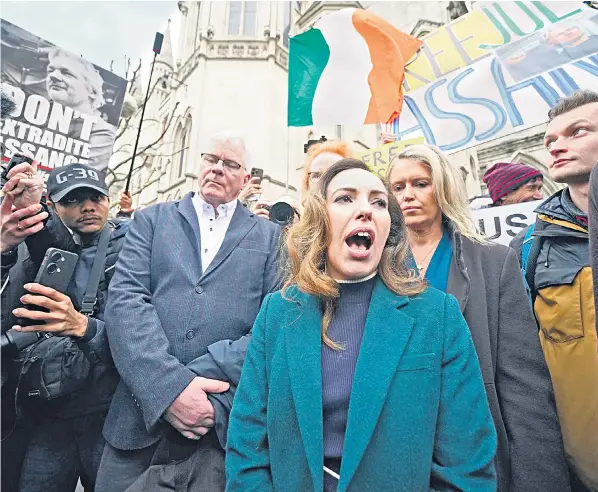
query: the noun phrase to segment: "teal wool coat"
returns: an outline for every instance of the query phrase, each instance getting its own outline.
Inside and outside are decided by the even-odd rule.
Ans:
[[[496,491],[496,480],[493,460],[496,449],[496,435],[488,405],[477,357],[469,331],[455,299],[432,288],[413,298],[397,296],[378,280],[372,295],[352,388],[338,492],[422,491],[435,490]],[[284,299],[280,292],[267,296],[256,320],[230,418],[226,464],[227,491],[258,492],[321,492],[323,488],[323,419],[322,415],[321,330],[322,315],[317,298],[290,288]]]

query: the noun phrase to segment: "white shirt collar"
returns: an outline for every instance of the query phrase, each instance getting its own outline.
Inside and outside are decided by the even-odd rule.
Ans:
[[[197,212],[203,215],[207,213],[208,214],[214,214],[214,207],[206,202],[198,191],[194,195],[193,199],[195,202],[195,207]],[[231,218],[235,210],[237,205],[237,199],[235,199],[230,202],[222,204],[217,207],[218,217],[228,217],[230,214]]]

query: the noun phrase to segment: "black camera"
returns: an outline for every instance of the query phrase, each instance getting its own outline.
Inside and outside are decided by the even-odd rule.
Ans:
[[[308,142],[304,144],[304,153],[307,153],[310,147],[314,145],[314,144],[321,143],[327,141],[327,140],[325,136],[322,136],[320,139],[316,140],[311,140],[313,139],[308,140]]]
[[[13,356],[19,353],[23,349],[35,343],[46,335],[44,333],[36,332],[22,332],[11,329],[1,335],[0,341],[1,347],[1,352],[4,357],[9,354]]]
[[[294,216],[296,212],[292,206],[285,202],[277,202],[270,207],[270,221],[282,227],[286,227],[288,225],[293,222]]]

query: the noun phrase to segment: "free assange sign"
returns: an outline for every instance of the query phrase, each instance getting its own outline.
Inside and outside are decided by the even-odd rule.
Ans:
[[[548,111],[560,98],[580,89],[596,89],[598,85],[598,11],[588,8],[580,2],[479,2],[483,7],[442,27],[423,38],[424,45],[406,67],[404,87],[405,91],[403,110],[392,128],[400,140],[423,136],[427,143],[439,146],[444,152],[453,153],[504,136],[545,123]]]

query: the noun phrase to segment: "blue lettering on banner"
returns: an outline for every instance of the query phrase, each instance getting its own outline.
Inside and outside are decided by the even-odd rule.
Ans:
[[[548,72],[551,77],[561,92],[567,96],[571,95],[574,91],[579,89],[579,87],[572,77],[562,68],[558,68],[558,69]]]
[[[457,120],[465,126],[465,136],[454,141],[440,146],[443,151],[454,151],[472,145],[472,141],[485,142],[500,135],[509,121],[513,129],[525,125],[530,126],[542,123],[545,119],[525,122],[512,94],[532,87],[546,103],[546,111],[540,110],[545,115],[549,108],[557,102],[560,96],[555,87],[564,95],[569,95],[582,86],[587,86],[588,82],[583,83],[575,78],[575,71],[571,74],[570,66],[598,78],[598,55],[594,55],[510,86],[506,83],[502,67],[497,59],[490,61],[490,74],[500,96],[498,100],[464,95],[460,84],[477,69],[473,67],[466,68],[449,82],[445,78],[437,80],[426,88],[422,88],[424,103],[420,108],[414,98],[408,95],[404,96],[404,111],[409,110],[417,123],[409,128],[403,128],[406,118],[396,119],[393,126],[395,133],[400,140],[413,133],[418,133],[423,135],[427,143],[438,146],[434,133],[436,120]],[[477,129],[482,119],[485,126],[491,123],[488,117],[479,118],[475,109],[471,115],[460,112],[441,110],[437,103],[439,90],[446,90],[450,102],[459,105],[472,105],[481,106],[491,112],[494,120],[489,129],[478,133]],[[431,114],[426,119],[424,108]],[[486,74],[484,82],[490,82]]]
[[[593,65],[584,60],[580,60],[573,63],[574,66],[583,70],[593,75],[598,77],[598,56],[593,55],[588,57],[592,61]]]
[[[466,127],[466,136],[460,140],[440,147],[443,151],[453,150],[466,144],[473,138],[475,131],[475,122],[471,117],[458,113],[444,111],[439,108],[435,102],[433,96],[433,91],[438,87],[447,83],[446,79],[440,79],[435,82],[426,90],[424,98],[427,106],[432,115],[440,119],[457,119]]]
[[[550,108],[557,103],[559,99],[559,95],[546,81],[542,76],[537,76],[514,85],[510,87],[506,85],[501,66],[497,59],[491,61],[491,71],[499,91],[511,123],[513,127],[522,126],[524,122],[512,96],[512,93],[531,86],[536,90],[541,97],[545,100]]]
[[[486,98],[481,98],[467,97],[463,96],[457,92],[457,86],[461,80],[474,71],[472,67],[467,69],[448,84],[448,95],[450,100],[457,104],[478,104],[486,108],[491,111],[495,119],[494,125],[488,130],[475,136],[477,141],[486,141],[503,129],[506,123],[506,114],[502,107],[496,102]]]
[[[432,145],[436,145],[436,141],[433,133],[424,116],[420,110],[416,102],[410,96],[404,95],[404,102],[411,111],[418,123],[416,126],[402,131],[395,129],[395,133],[400,141],[405,136],[418,130],[421,130],[426,142]],[[395,120],[398,126],[398,119]]]

